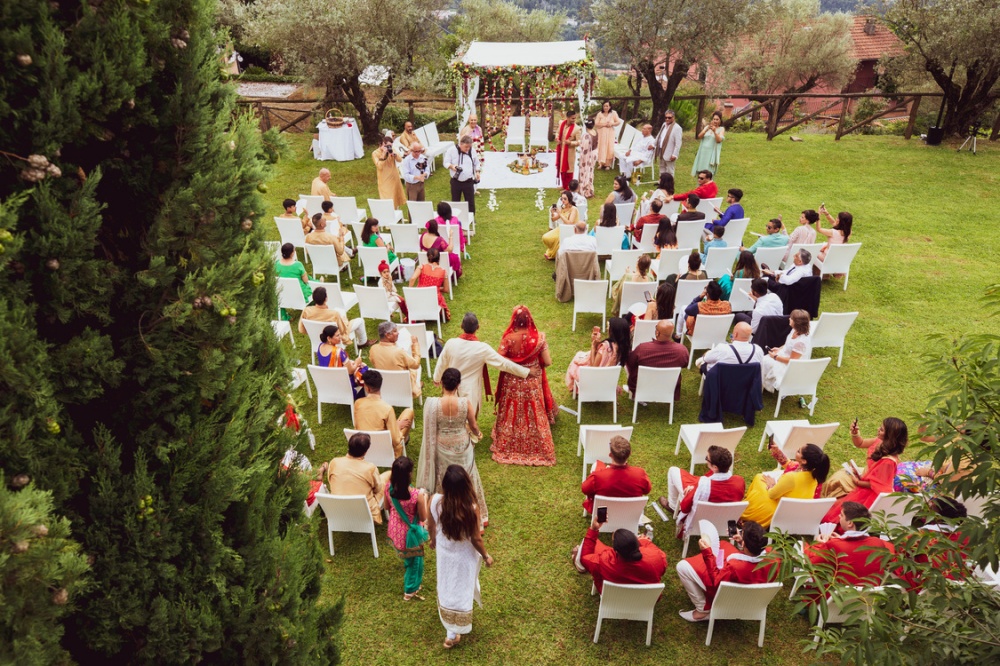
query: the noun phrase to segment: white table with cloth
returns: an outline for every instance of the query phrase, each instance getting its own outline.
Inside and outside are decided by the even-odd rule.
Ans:
[[[345,122],[341,127],[333,128],[329,127],[325,120],[321,120],[317,126],[319,136],[318,140],[313,139],[312,148],[316,160],[350,161],[362,158],[364,154],[364,148],[361,134],[354,118],[345,118]]]

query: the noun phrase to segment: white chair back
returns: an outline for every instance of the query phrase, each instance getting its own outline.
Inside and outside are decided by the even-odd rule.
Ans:
[[[303,310],[306,306],[305,298],[302,292],[300,279],[279,277],[276,282],[278,298],[278,305],[280,309],[284,309]]]
[[[564,241],[575,234],[575,225],[571,224],[559,224],[559,235],[560,243],[566,242]]]
[[[781,264],[788,246],[782,246],[776,247],[758,248],[754,254],[755,261],[760,269],[763,270],[762,266],[766,265],[772,270],[777,270]]]
[[[431,374],[430,358],[431,352],[435,349],[434,344],[434,338],[432,333],[428,331],[424,322],[419,322],[410,324],[397,324],[398,328],[408,331],[411,337],[418,341],[419,351],[421,358],[425,359],[427,374]]]
[[[713,247],[708,249],[706,253],[706,260],[704,269],[708,275],[710,279],[716,279],[724,275],[730,275],[734,264],[740,252],[740,247]]]
[[[426,201],[421,202],[415,201],[407,201],[407,206],[409,213],[410,223],[418,226],[422,229],[426,222],[436,218],[436,211],[433,203]]]
[[[597,252],[599,256],[606,256],[611,255],[616,251],[620,251],[625,233],[625,229],[621,226],[611,227],[596,226],[595,229],[595,236],[597,244]]]
[[[607,280],[588,280],[574,279],[574,306],[572,331],[576,330],[577,313],[599,313],[601,317],[601,331],[605,329],[607,298],[609,284]]]
[[[669,404],[669,413],[668,424],[672,425],[674,406],[674,389],[680,378],[681,368],[657,368],[639,365],[637,372],[636,391],[633,397],[634,404],[633,413],[633,423],[636,422],[638,406],[642,403],[648,403],[652,402]]]
[[[276,261],[281,259],[281,243],[277,241],[264,241],[264,244],[268,251],[272,254],[272,258]]]
[[[782,532],[792,535],[814,536],[818,534],[820,524],[826,513],[836,502],[836,498],[806,499],[798,499],[786,497],[782,497],[772,518],[769,530],[773,532]]]
[[[391,309],[389,304],[387,292],[381,285],[373,287],[359,285],[355,285],[355,293],[359,301],[360,316],[364,319],[373,319],[379,322],[385,321],[389,321],[391,317]]]
[[[306,195],[300,194],[297,203],[297,213],[300,208],[311,217],[316,214],[322,213],[322,204],[325,200],[325,197],[321,195]]]
[[[623,316],[623,313],[628,312],[630,308],[638,302],[644,306],[655,297],[656,290],[658,285],[657,282],[624,282],[622,288],[620,307],[618,316]]]
[[[403,287],[404,299],[407,305],[409,321],[433,321],[437,323],[438,335],[441,335],[440,322],[443,313],[437,298],[438,291],[436,287]]]
[[[508,151],[509,146],[513,145],[520,146],[523,152],[525,146],[526,116],[511,116],[508,121],[504,147],[505,152]]]
[[[688,304],[706,288],[709,280],[705,279],[699,280],[678,280],[676,284],[675,301],[675,328],[677,335],[683,332],[685,318],[684,315],[684,310]]]
[[[844,291],[846,288],[851,266],[853,261],[861,247],[862,243],[852,243],[848,244],[832,245],[827,250],[825,259],[821,261],[814,256],[812,264],[820,269],[821,275],[840,274],[845,274],[844,287]]]
[[[365,279],[372,278],[379,279],[380,275],[378,268],[379,264],[384,261],[388,264],[388,251],[387,247],[368,247],[362,246],[358,248],[358,252],[362,265]]]
[[[805,420],[791,420],[787,421],[768,421],[758,450],[762,452],[768,434],[772,435],[776,446],[788,457],[793,457],[799,448],[807,444],[814,444],[822,450],[839,426],[839,422],[811,425]]]
[[[314,321],[305,319],[301,319],[302,324],[306,330],[306,334],[308,338],[308,342],[311,351],[312,363],[315,364],[317,360],[317,352],[318,348],[321,343],[320,335],[325,327],[333,324],[331,322],[319,321]],[[341,334],[346,336],[349,332],[339,331]]]
[[[325,287],[328,295],[327,304],[329,307],[343,310],[345,314],[358,305],[358,296],[353,292],[345,292],[340,289],[338,283],[327,283],[322,281],[310,280],[309,282],[310,288],[314,291],[319,287]]]
[[[417,128],[414,132],[418,139],[421,144],[429,151],[432,145],[427,131],[427,125]]]
[[[610,464],[610,441],[613,437],[620,436],[630,441],[633,431],[633,427],[603,426],[593,426],[581,425],[577,448],[582,448],[583,465],[582,480],[586,479],[593,464],[599,460]]]
[[[689,526],[685,533],[685,541],[681,558],[686,558],[691,539],[701,536],[700,521],[705,520],[712,524],[723,538],[728,534],[728,521],[738,521],[750,503],[744,501],[736,502],[712,502],[705,501],[696,503],[688,522]]]
[[[641,135],[639,131],[635,127],[623,122],[623,128],[617,143],[619,149],[628,150],[636,137]]]
[[[825,243],[817,243],[803,244],[797,243],[788,248],[788,259],[785,263],[786,266],[791,265],[793,257],[797,254],[799,250],[804,249],[808,251],[813,259],[814,260],[824,244]],[[772,263],[770,268],[776,268]]]
[[[631,224],[634,214],[636,204],[634,201],[630,203],[623,203],[615,204],[618,224],[620,226],[628,226]]]
[[[398,224],[392,225],[391,232],[393,239],[393,249],[396,254],[417,254],[420,252],[419,239],[421,233],[425,231],[423,225],[409,224]]]
[[[452,215],[457,218],[464,224],[468,224],[470,215],[469,204],[467,201],[447,201],[452,210]]]
[[[740,247],[743,243],[743,238],[751,218],[737,218],[729,221],[725,226],[725,232],[723,237],[729,247]],[[777,268],[777,264],[773,267]]]
[[[693,334],[689,338],[691,353],[689,357],[689,369],[695,351],[701,349],[709,349],[717,344],[724,344],[726,340],[734,318],[733,313],[723,315],[698,315],[696,322],[696,327]]]
[[[279,233],[281,245],[288,243],[293,244],[295,248],[304,248],[305,244],[305,236],[300,219],[294,218],[289,218],[273,217]],[[280,245],[279,247],[279,257],[280,255]]]
[[[317,397],[318,423],[322,425],[322,414],[321,409],[323,403],[345,405],[350,406],[352,423],[354,418],[354,394],[346,368],[340,367],[334,368],[309,365],[308,370],[317,390]]]
[[[431,146],[435,146],[441,143],[453,143],[451,142],[441,142],[436,122],[431,122],[424,126],[426,134]]]
[[[745,585],[724,581],[720,585],[712,606],[706,640],[706,646],[710,645],[716,619],[735,619],[760,621],[760,628],[758,638],[758,647],[763,647],[766,620],[767,606],[783,585],[778,582],[770,583]]]
[[[636,319],[633,331],[632,346],[633,351],[640,343],[653,341],[655,334],[655,329],[660,320],[654,320]]]
[[[395,208],[394,200],[390,199],[374,199],[368,198],[368,206],[371,213],[371,217],[378,219],[381,224],[389,224],[401,222],[403,218],[403,212]]]
[[[606,262],[605,267],[608,277],[612,283],[617,282],[624,274],[629,267],[634,266],[643,252],[639,250],[627,250],[617,249],[612,252],[610,261]]]
[[[830,357],[815,359],[793,359],[789,361],[787,370],[778,387],[778,392],[776,408],[774,418],[777,418],[783,398],[792,395],[812,395],[810,406],[810,415],[812,415],[815,407],[818,384],[831,359]]]
[[[688,258],[694,249],[690,247],[680,247],[675,249],[665,249],[661,251],[657,270],[658,280],[663,281],[670,274],[680,275],[687,271],[687,262]],[[676,302],[680,304],[681,300]]]
[[[317,493],[315,497],[327,519],[330,555],[334,556],[333,532],[370,533],[374,557],[378,559],[378,548],[375,527],[367,497],[362,495],[344,496]]]
[[[880,493],[868,510],[873,517],[878,513],[884,514],[887,525],[896,527],[909,526],[916,512],[911,506],[911,500],[919,502],[919,497],[909,493]]]
[[[364,460],[380,468],[391,468],[395,459],[394,450],[392,445],[391,434],[389,431],[369,431],[348,429],[344,428],[343,432],[346,440],[349,440],[355,434],[368,434],[372,445],[364,456]]]
[[[617,388],[621,373],[621,366],[616,365],[607,367],[581,367],[576,385],[576,390],[578,401],[577,423],[581,423],[582,402],[611,402],[613,407],[613,422],[617,423]]]
[[[706,216],[706,221],[710,220],[715,216],[714,208],[721,206],[723,200],[720,196],[715,198],[703,199],[700,200],[696,210],[705,214]]]
[[[652,625],[655,606],[665,587],[664,583],[648,584],[618,584],[606,581],[603,584],[598,617],[593,642],[598,643],[603,619],[617,619],[643,621],[647,623],[646,642],[647,647],[651,644]]]
[[[534,116],[530,118],[529,147],[536,146],[549,147],[548,132],[549,134],[549,119],[544,116]]]
[[[601,507],[607,507],[607,522],[601,525],[600,533],[612,533],[618,529],[625,529],[638,534],[638,526],[648,500],[648,496],[625,498],[620,498],[596,495],[594,499],[594,514]]]
[[[689,471],[693,473],[696,465],[704,464],[710,446],[719,446],[730,451],[735,459],[735,450],[748,427],[744,426],[729,429],[725,429],[722,423],[709,423],[707,424],[694,424],[681,426],[675,451],[675,456],[679,451],[681,441],[685,443],[691,454],[691,459]]]
[[[633,247],[644,253],[655,253],[654,243],[656,232],[656,227],[653,225],[646,225],[643,229],[642,236],[638,244],[633,240]]]
[[[340,218],[341,222],[345,224],[357,222],[363,222],[367,216],[365,210],[357,206],[356,197],[332,197],[331,200],[334,206],[334,211]],[[390,223],[393,219],[380,220],[382,222]]]
[[[675,223],[677,227],[676,232],[678,247],[695,248],[700,248],[700,244],[704,234],[704,220],[686,220]]]
[[[320,275],[333,276],[339,283],[341,268],[336,253],[335,247],[331,245],[323,245],[305,244],[305,249],[310,259],[313,274]]]
[[[846,336],[858,316],[858,312],[837,313],[821,312],[817,321],[813,324],[810,334],[812,348],[823,347],[835,347],[839,349],[837,367],[841,366],[842,359]]]
[[[750,311],[754,310],[755,302],[750,298],[752,278],[738,278],[733,280],[733,284],[730,299],[731,309],[735,312],[741,312]]]
[[[412,409],[414,405],[412,391],[411,376],[408,370],[379,370],[383,380],[381,395],[382,399],[392,407],[407,408]]]

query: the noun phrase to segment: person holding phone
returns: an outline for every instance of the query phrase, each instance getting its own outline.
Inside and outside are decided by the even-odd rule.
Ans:
[[[609,320],[608,335],[602,341],[601,330],[599,326],[593,326],[591,337],[591,349],[578,352],[568,366],[565,377],[566,388],[573,392],[575,384],[579,380],[580,367],[608,367],[614,365],[624,366],[627,361],[631,346],[631,333],[628,321],[619,317],[614,317]]]
[[[882,421],[875,437],[865,438],[861,435],[857,417],[850,426],[851,443],[855,448],[866,449],[866,465],[861,474],[875,462],[874,456],[884,441],[890,441],[890,448],[894,450],[904,448],[908,441],[908,430],[905,422],[898,418],[888,417]],[[837,498],[844,497],[855,489],[857,476],[843,469],[839,469],[832,473],[822,488],[821,496]]]
[[[599,507],[581,545],[574,548],[573,557],[575,568],[581,573],[590,573],[599,594],[602,590],[604,581],[621,584],[652,584],[659,583],[667,568],[666,554],[645,536],[637,536],[633,531],[626,529],[618,529],[613,534],[611,548],[598,541],[601,525],[607,522],[607,507]]]

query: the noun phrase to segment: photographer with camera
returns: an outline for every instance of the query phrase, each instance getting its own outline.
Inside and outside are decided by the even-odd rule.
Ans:
[[[480,172],[480,164],[473,150],[473,139],[468,135],[460,139],[459,143],[448,148],[443,159],[444,166],[451,172],[451,200],[458,202],[463,195],[468,204],[470,213],[475,213],[475,184],[479,182]]]
[[[424,147],[418,141],[410,144],[409,153],[403,161],[402,166],[402,176],[406,184],[406,194],[407,200],[421,202],[425,201],[425,182],[429,174],[429,162],[424,153]]]
[[[402,158],[393,149],[393,139],[391,135],[386,135],[381,139],[380,146],[372,152],[372,159],[376,167],[378,184],[379,198],[393,200],[395,208],[399,209],[407,202],[400,180],[400,175],[396,162],[402,162]]]

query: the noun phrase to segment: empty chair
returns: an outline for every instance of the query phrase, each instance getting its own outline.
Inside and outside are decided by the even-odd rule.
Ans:
[[[722,205],[722,197],[712,198],[700,199],[698,206],[696,207],[696,211],[704,213],[706,217],[706,221],[711,220],[715,215],[714,209]]]
[[[548,149],[549,145],[548,135],[549,131],[549,119],[544,116],[534,116],[530,118],[529,139],[528,148],[539,146]]]
[[[272,257],[275,261],[281,259],[281,243],[277,241],[264,241],[264,245],[272,255]]]
[[[767,438],[773,438],[775,446],[791,459],[800,447],[812,442],[822,450],[839,426],[839,422],[824,424],[811,425],[807,420],[773,420],[767,422],[757,451],[763,451]]]
[[[366,280],[371,278],[378,280],[381,276],[378,269],[379,264],[384,261],[388,264],[388,251],[387,247],[368,247],[362,246],[357,249],[362,264],[364,279]]]
[[[335,213],[340,217],[341,223],[347,224],[364,221],[367,216],[365,209],[357,207],[356,197],[332,197],[331,200],[334,206]],[[393,221],[392,218],[379,221],[389,223]]]
[[[622,245],[625,234],[625,230],[623,226],[609,227],[597,226],[595,229],[595,236],[597,243],[597,254],[600,256],[608,256],[612,255],[614,251],[620,250]]]
[[[311,217],[316,214],[322,213],[322,204],[325,200],[325,197],[321,195],[304,195],[300,194],[297,203],[297,207],[302,209]]]
[[[686,220],[677,222],[677,227],[676,232],[678,247],[682,247],[699,248],[704,234],[704,220]]]
[[[341,309],[346,313],[358,305],[359,300],[357,295],[353,292],[345,292],[340,289],[338,283],[328,283],[316,280],[309,280],[309,286],[313,292],[319,287],[324,287],[327,291],[328,296],[327,305],[332,308]]]
[[[859,312],[837,313],[822,312],[817,321],[813,323],[810,335],[811,343],[813,349],[820,347],[835,347],[839,349],[837,367],[841,366],[842,359],[846,336],[857,317]]]
[[[350,278],[353,278],[349,261],[341,266],[338,260],[335,247],[332,245],[321,245],[305,244],[304,247],[312,265],[312,271],[314,275],[321,275],[332,276],[337,280],[339,291],[340,274],[343,270],[347,271]]]
[[[581,425],[578,440],[578,456],[582,448],[583,458],[583,465],[582,480],[585,480],[593,464],[599,460],[610,464],[610,442],[613,437],[620,436],[630,441],[633,431],[633,427]]]
[[[509,152],[510,146],[520,146],[521,152],[525,151],[526,116],[511,116],[508,121],[504,143],[504,151]]]
[[[348,429],[344,428],[343,432],[346,440],[349,441],[354,434],[363,433],[369,435],[371,446],[364,456],[364,460],[378,467],[385,468],[391,468],[395,459],[394,449],[392,443],[391,434],[388,430],[378,431],[368,431]],[[404,456],[405,454],[405,444],[404,446]]]
[[[785,245],[781,247],[762,247],[757,249],[754,254],[755,262],[762,271],[765,265],[773,270],[777,270],[781,263],[785,254],[789,250]]]
[[[646,645],[650,646],[654,610],[655,606],[665,587],[664,583],[650,584],[620,584],[604,581],[602,589],[601,599],[593,642],[598,643],[603,619],[618,619],[642,621],[647,622]]]
[[[386,291],[382,286],[370,287],[360,285],[355,286],[355,293],[359,300],[360,316],[364,319],[372,319],[377,322],[388,321],[391,319],[391,309]]]
[[[813,413],[817,400],[818,383],[832,358],[826,357],[825,358],[805,360],[801,359],[793,359],[789,361],[787,370],[779,385],[774,418],[777,418],[783,398],[788,396],[799,395],[811,395],[811,400],[808,405],[810,417]]]
[[[743,243],[743,238],[751,218],[737,218],[729,221],[725,226],[725,233],[723,237],[726,241],[728,246],[739,248]],[[778,264],[771,265],[776,268]]]
[[[327,520],[330,554],[334,556],[333,532],[341,532],[364,533],[370,534],[374,557],[378,559],[378,547],[374,521],[372,517],[367,497],[362,495],[346,496],[340,496],[317,493],[315,496]]]
[[[586,280],[574,279],[574,306],[572,331],[576,330],[577,313],[597,313],[601,315],[601,330],[605,330],[606,322],[606,315],[608,284],[608,280]]]
[[[637,372],[636,391],[634,396],[633,423],[636,422],[637,413],[640,403],[669,403],[669,415],[668,424],[672,424],[674,405],[674,392],[671,387],[675,387],[680,376],[681,368],[657,368],[639,365]]]
[[[305,298],[302,292],[301,281],[295,278],[285,278],[279,277],[276,282],[276,286],[278,297],[278,305],[279,309],[303,310],[306,306]]]
[[[689,369],[693,360],[695,351],[701,349],[707,350],[718,344],[725,343],[734,318],[734,314],[716,315],[703,315],[697,316],[697,325],[690,337],[685,336],[690,342]]]
[[[705,520],[712,524],[720,535],[724,537],[728,534],[728,521],[738,521],[749,505],[747,501],[733,502],[716,502],[700,501],[695,504],[689,520],[684,521],[689,525],[684,536],[684,544],[681,557],[686,559],[691,539],[701,537],[700,526],[700,521]]]
[[[733,312],[739,312],[752,311],[756,303],[750,297],[752,278],[736,278],[733,282],[730,298],[730,305]]]
[[[393,407],[406,408],[414,408],[413,399],[411,377],[409,370],[379,370],[383,380],[381,395],[382,400]]]
[[[675,449],[675,455],[679,454],[681,442],[685,444],[691,454],[691,461],[689,471],[692,475],[696,464],[704,464],[710,446],[716,445],[728,449],[733,455],[735,460],[735,450],[747,428],[745,426],[725,430],[722,423],[703,423],[681,425]]]
[[[411,324],[397,324],[399,329],[408,331],[411,337],[417,339],[421,358],[425,359],[427,375],[431,374],[430,357],[435,349],[435,342],[433,332],[427,331],[425,322],[420,322]]]
[[[632,347],[633,351],[640,343],[651,341],[654,339],[656,325],[659,323],[659,320],[652,320],[636,319],[633,331]]]
[[[760,628],[758,638],[758,648],[763,646],[766,622],[767,606],[782,587],[782,583],[739,584],[726,581],[721,583],[717,592],[710,612],[708,630],[706,638],[706,646],[710,645],[716,620],[734,619],[760,621]]]
[[[437,214],[434,204],[428,201],[421,202],[413,201],[407,201],[407,206],[411,223],[422,228],[426,222],[436,218]]]
[[[661,251],[659,258],[659,264],[657,268],[655,266],[659,281],[663,281],[669,275],[674,274],[679,275],[686,271],[688,258],[693,251],[691,247],[681,247],[674,249],[665,249]],[[683,270],[681,268],[683,261]]]
[[[834,588],[826,600],[825,613],[822,606],[818,607],[816,629],[821,629],[827,624],[838,624],[848,622],[866,621],[871,616],[871,611],[878,602],[870,597],[884,594],[887,587],[899,587],[897,586],[879,586],[871,587],[853,586]],[[853,597],[848,601],[843,594],[853,588],[856,592],[860,593],[861,598]],[[820,638],[818,632],[814,638],[814,642],[819,642]]]
[[[342,367],[336,368],[323,367],[315,365],[309,365],[308,370],[317,390],[317,409],[318,423],[322,425],[322,403],[348,405],[351,411],[351,422],[354,422],[354,393],[346,368]]]
[[[730,275],[731,269],[739,254],[740,250],[738,246],[731,246],[723,248],[719,247],[711,248],[706,252],[706,260],[704,268],[710,279],[716,279],[724,275]]]
[[[657,286],[657,282],[625,282],[622,286],[620,305],[618,316],[623,316],[631,307],[637,303],[642,304],[645,308],[645,304],[653,300]]]
[[[638,534],[638,527],[643,515],[645,507],[648,502],[648,496],[625,498],[609,497],[597,494],[594,498],[594,514],[601,507],[607,507],[608,521],[600,526],[600,533],[612,533],[618,529],[625,529]]]
[[[780,498],[769,528],[771,532],[783,532],[790,535],[814,536],[818,533],[821,520],[837,500],[833,498],[809,499],[798,499],[787,497]]]
[[[427,154],[431,161],[433,169],[433,161],[439,155],[443,155],[455,143],[451,141],[441,141],[436,122],[431,122],[424,126],[425,134],[427,141]]]
[[[644,228],[640,241],[633,240],[633,248],[639,250],[644,253],[655,253],[654,242],[656,234],[653,225],[645,225],[649,228]]]
[[[392,234],[394,251],[397,255],[406,254],[410,254],[417,255],[421,250],[419,243],[419,238],[424,229],[423,225],[407,224],[392,225],[390,232]]]
[[[631,224],[634,214],[636,202],[628,203],[615,204],[617,216],[618,225],[627,227]]]
[[[575,225],[567,224],[559,224],[559,236],[560,244],[564,242],[568,238],[575,234]]]
[[[437,324],[438,337],[441,337],[441,319],[443,315],[443,311],[439,304],[437,287],[403,287],[404,297],[408,311],[408,320],[413,321],[433,321]]]
[[[287,335],[290,339],[293,348],[296,346],[294,336],[291,327],[290,322],[286,320],[272,320],[271,323],[275,335],[279,341]]]
[[[922,502],[921,496],[908,493],[880,493],[869,509],[872,516],[882,512],[887,526],[910,526],[912,519],[916,514],[916,505],[910,502]]]
[[[373,199],[369,198],[367,201],[371,216],[379,220],[381,224],[389,224],[402,222],[403,218],[403,212],[396,209],[393,199]]]
[[[851,265],[861,246],[861,242],[851,244],[831,245],[828,249],[824,260],[820,260],[817,255],[813,260],[813,266],[819,269],[821,278],[827,275],[844,274],[844,284],[843,288],[846,292]]]
[[[305,250],[305,235],[300,221],[296,218],[289,218],[275,217],[274,220],[278,230],[282,245],[290,242],[296,249],[301,249]]]
[[[575,392],[577,396],[578,406],[577,422],[581,423],[582,407],[583,402],[610,402],[613,407],[613,422],[617,423],[617,388],[621,373],[621,366],[614,366],[597,368],[584,366],[580,368],[579,378],[575,386]]]

